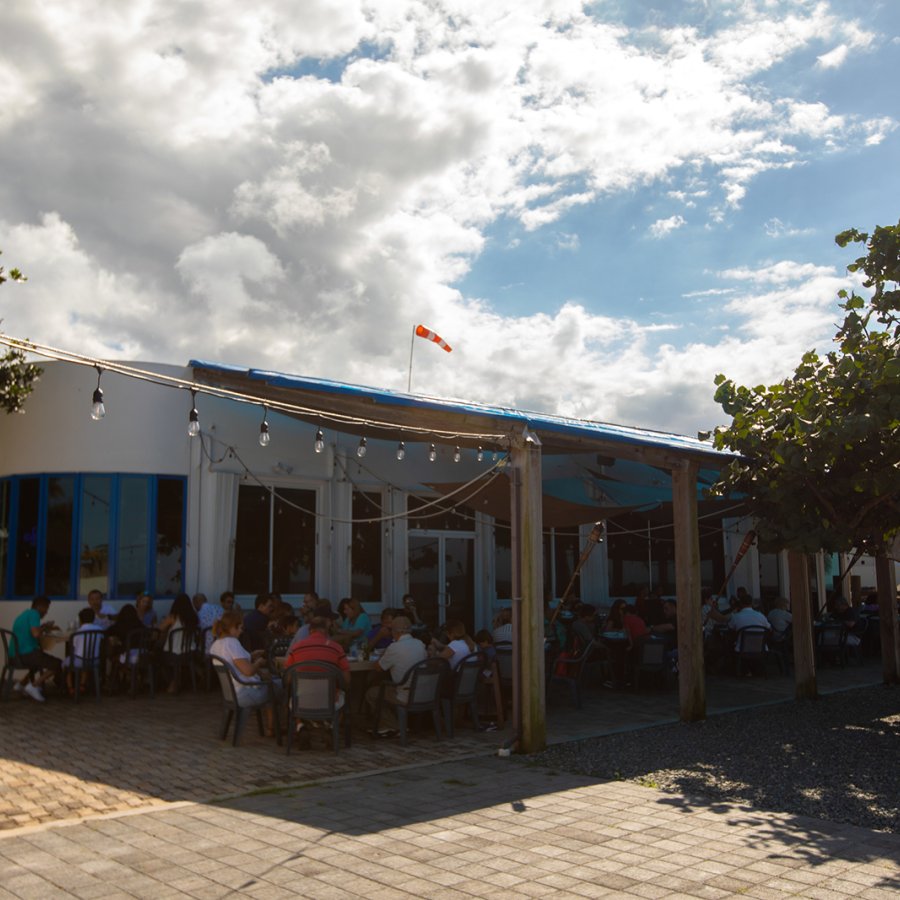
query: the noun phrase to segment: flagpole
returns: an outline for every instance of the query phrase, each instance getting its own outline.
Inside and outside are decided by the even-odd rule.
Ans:
[[[411,382],[413,358],[413,352],[415,343],[416,331],[416,326],[413,324],[412,330],[409,362],[408,383],[407,393],[411,393]]]

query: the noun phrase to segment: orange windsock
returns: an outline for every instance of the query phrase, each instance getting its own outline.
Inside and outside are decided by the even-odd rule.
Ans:
[[[452,348],[439,335],[422,325],[420,324],[416,326],[415,332],[416,336],[429,340],[437,344],[447,352],[451,352]]]

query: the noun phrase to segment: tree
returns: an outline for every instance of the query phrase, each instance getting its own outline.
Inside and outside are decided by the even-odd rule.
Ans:
[[[900,266],[900,222],[897,226],[877,227],[871,235],[851,229],[835,237],[839,246],[862,242],[869,252],[849,265],[847,270],[864,274],[863,285],[873,292],[868,299],[842,289],[839,293],[845,318],[835,337],[836,348],[821,357],[814,350],[804,354],[792,377],[772,386],[743,387],[718,374],[715,399],[732,418],[732,425],[715,429],[714,446],[738,452],[741,457],[725,469],[716,489],[719,493],[742,493],[757,518],[761,545],[807,552],[831,551],[885,554],[900,531]]]
[[[900,532],[900,254],[900,222],[897,226],[877,227],[871,235],[851,229],[835,237],[839,247],[861,242],[868,251],[848,266],[849,271],[863,273],[862,285],[873,292],[868,299],[842,289],[839,293],[845,318],[834,339],[836,347],[821,358],[813,350],[804,354],[792,377],[772,386],[742,387],[718,374],[716,399],[733,419],[730,426],[717,428],[713,437],[717,449],[736,451],[740,456],[726,468],[714,489],[718,493],[742,493],[756,519],[761,545],[775,549],[790,548],[791,590],[804,599],[809,591],[805,554],[819,551],[867,553],[876,556],[883,677],[886,684],[900,682],[900,636],[890,551]],[[808,602],[794,605],[794,649],[797,697],[817,696]]]
[[[26,361],[25,355],[20,349],[8,348],[0,357],[0,405],[8,414],[23,411],[24,403],[33,389],[34,384],[42,373],[42,369],[36,365]],[[0,286],[8,280],[22,282],[27,280],[17,268],[11,269],[8,274],[4,274],[4,268],[0,265]]]

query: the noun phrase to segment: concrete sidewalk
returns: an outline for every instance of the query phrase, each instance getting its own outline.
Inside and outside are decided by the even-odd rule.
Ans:
[[[596,783],[584,777],[559,774],[516,759],[481,758],[426,766],[208,804],[185,803],[165,809],[87,820],[78,824],[22,830],[0,838],[0,896],[37,900],[60,896],[83,897],[209,898],[230,896],[336,898],[469,897],[725,897],[894,898],[900,891],[900,836],[780,814],[704,802],[624,782]]]

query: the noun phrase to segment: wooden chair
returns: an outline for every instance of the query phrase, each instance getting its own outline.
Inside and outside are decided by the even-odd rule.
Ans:
[[[330,724],[333,742],[333,749],[336,754],[339,749],[340,720],[343,715],[345,748],[351,748],[351,717],[349,711],[349,693],[345,690],[343,705],[337,706],[337,700],[343,681],[343,674],[337,666],[326,662],[305,661],[292,665],[285,671],[285,680],[288,690],[287,755],[291,752],[296,722],[306,721],[324,721]]]

